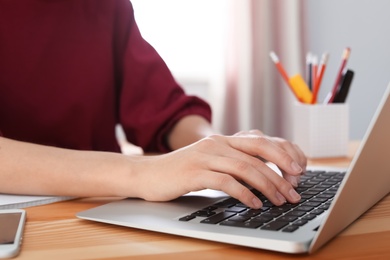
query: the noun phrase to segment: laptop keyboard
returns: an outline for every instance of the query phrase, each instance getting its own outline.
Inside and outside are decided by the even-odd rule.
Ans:
[[[274,231],[291,232],[295,231],[328,209],[346,172],[328,171],[307,171],[305,175],[301,177],[301,181],[296,190],[301,196],[300,202],[296,204],[287,203],[280,206],[273,205],[263,194],[255,190],[251,191],[263,201],[263,207],[259,209],[253,209],[248,207],[237,200],[231,197],[185,216],[180,218],[179,221],[190,221],[198,218],[200,223],[244,228],[259,229]]]

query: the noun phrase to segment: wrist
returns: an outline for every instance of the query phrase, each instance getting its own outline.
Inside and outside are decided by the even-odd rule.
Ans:
[[[200,116],[196,115],[191,115],[183,118],[179,121],[177,123],[167,135],[166,139],[167,141],[167,145],[173,150],[181,148],[197,141],[210,135],[215,134],[215,132],[212,127],[210,123],[204,118]]]

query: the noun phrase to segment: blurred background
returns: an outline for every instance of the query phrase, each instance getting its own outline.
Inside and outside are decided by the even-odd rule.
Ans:
[[[269,56],[269,51],[275,51],[290,76],[300,72],[304,76],[306,55],[309,51],[319,56],[326,51],[330,54],[319,95],[319,101],[323,100],[332,87],[341,62],[341,57],[345,47],[351,47],[351,54],[346,67],[356,72],[347,100],[350,107],[350,140],[361,139],[390,80],[390,35],[387,28],[390,24],[390,0],[301,0],[185,0],[132,0],[135,11],[136,20],[145,39],[156,48],[187,93],[197,95],[209,101],[213,109],[213,125],[224,134],[232,134],[240,130],[259,129],[269,135],[275,135],[290,139],[292,134],[291,120],[292,106],[296,99],[280,76]]]

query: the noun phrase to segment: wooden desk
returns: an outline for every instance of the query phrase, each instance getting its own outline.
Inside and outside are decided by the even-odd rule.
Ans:
[[[64,259],[128,259],[134,257],[144,259],[239,259],[368,259],[390,259],[390,195],[388,195],[338,236],[319,251],[312,255],[290,255],[255,249],[170,235],[99,223],[78,219],[74,216],[77,212],[101,205],[118,198],[88,198],[56,203],[42,206],[27,208],[28,217],[21,254],[16,259],[53,259],[57,260]],[[346,159],[309,160],[311,165],[325,164],[339,166],[347,166],[350,161],[351,155]],[[349,154],[353,154],[357,146],[353,145]]]

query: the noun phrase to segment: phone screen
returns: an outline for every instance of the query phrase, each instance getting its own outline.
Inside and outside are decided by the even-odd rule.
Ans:
[[[16,235],[18,228],[18,226],[22,216],[22,213],[5,213],[1,214],[0,215],[0,245],[14,244]]]

